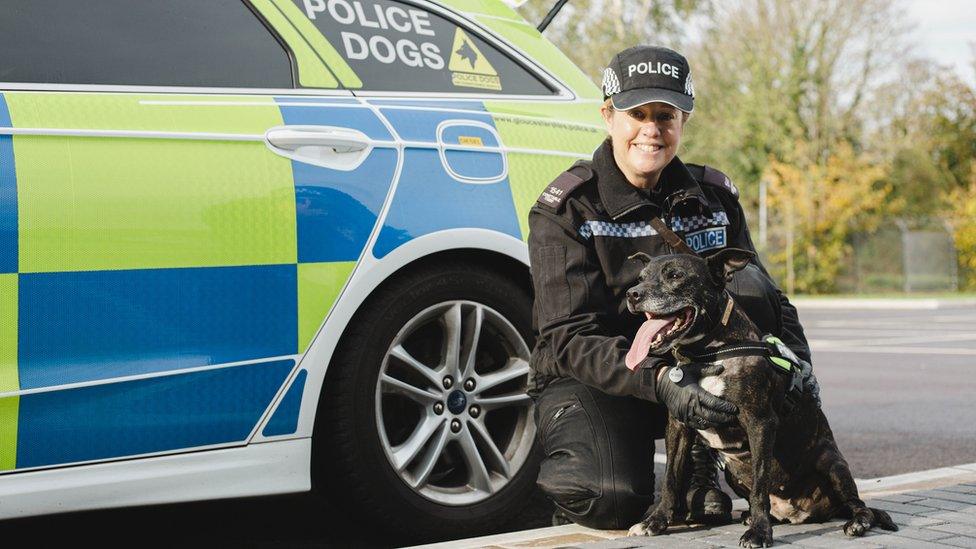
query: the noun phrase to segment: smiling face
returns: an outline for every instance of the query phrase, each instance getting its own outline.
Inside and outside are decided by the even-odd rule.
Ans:
[[[614,157],[619,168],[630,183],[640,188],[651,189],[656,185],[663,169],[669,164],[676,154],[679,145],[686,116],[678,109],[665,103],[653,102],[624,111],[617,111],[607,104],[601,109],[612,142]]]

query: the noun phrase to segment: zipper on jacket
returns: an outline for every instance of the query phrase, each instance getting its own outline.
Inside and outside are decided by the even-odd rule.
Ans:
[[[567,411],[577,406],[577,402],[572,404],[568,405],[561,408],[552,416],[552,421],[556,421]]]
[[[612,220],[618,220],[622,217],[640,208],[647,206],[651,206],[655,204],[648,202],[642,202],[628,208],[621,212],[617,214],[612,216]]]

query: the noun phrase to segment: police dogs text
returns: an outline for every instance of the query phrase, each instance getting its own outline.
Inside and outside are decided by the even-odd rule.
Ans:
[[[391,29],[412,36],[394,41],[381,35],[364,36],[356,32],[342,31],[341,38],[347,59],[362,60],[371,57],[382,63],[391,64],[397,61],[411,67],[419,67],[423,65],[436,70],[442,69],[446,64],[438,46],[429,41],[422,41],[424,36],[435,37],[428,13],[415,9],[405,9],[395,5],[364,4],[355,0],[303,0],[307,17],[313,20],[320,14],[326,14],[339,24],[356,26],[362,29],[373,28],[385,30]]]

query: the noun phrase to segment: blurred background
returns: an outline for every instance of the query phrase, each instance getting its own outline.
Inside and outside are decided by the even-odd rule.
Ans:
[[[695,111],[685,129],[680,156],[687,161],[712,165],[729,175],[740,190],[756,246],[783,289],[792,294],[976,293],[976,10],[971,2],[951,0],[817,0],[570,0],[545,33],[598,84],[604,65],[615,52],[638,43],[665,45],[689,58],[696,92]],[[517,9],[532,23],[541,21],[555,0],[528,0]]]

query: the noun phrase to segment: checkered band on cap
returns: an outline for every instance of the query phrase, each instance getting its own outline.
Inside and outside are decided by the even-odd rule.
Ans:
[[[691,73],[688,72],[685,83],[685,93],[690,96],[694,98],[694,87]]]
[[[604,95],[607,96],[613,95],[620,92],[620,81],[612,68],[609,67],[604,70],[602,83]]]
[[[594,236],[632,238],[651,236],[658,234],[648,223],[643,221],[630,223],[616,223],[590,220],[585,222],[579,227],[578,232],[584,239],[588,239]]]
[[[716,226],[725,226],[729,225],[728,217],[725,211],[716,212],[711,216],[698,215],[689,217],[675,217],[671,219],[671,229],[676,232],[687,232],[702,228]]]

